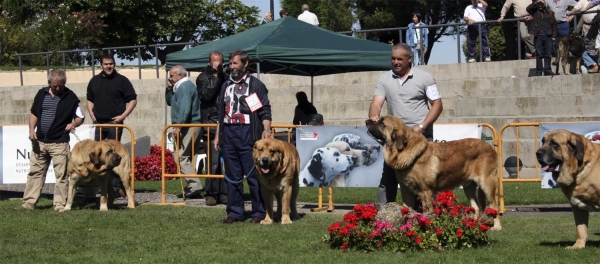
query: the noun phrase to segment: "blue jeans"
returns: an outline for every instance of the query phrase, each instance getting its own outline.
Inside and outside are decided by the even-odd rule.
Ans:
[[[468,37],[467,41],[469,53],[469,59],[474,59],[476,56],[475,51],[476,53],[476,42],[479,37],[479,25],[470,25],[467,27],[468,33]],[[481,43],[483,50],[482,49],[484,58],[489,58],[491,57],[489,45],[488,40],[488,25],[481,25]],[[483,57],[479,60],[483,61]]]
[[[423,49],[416,49],[416,47],[411,47],[412,49],[413,55],[412,62],[412,66],[418,65],[422,65],[421,60],[421,59],[423,55]]]
[[[569,35],[570,27],[569,23],[565,22],[558,22],[557,25],[557,32],[558,30],[557,38],[561,36]]]
[[[553,46],[552,35],[540,35],[535,37],[535,46],[537,54],[536,59],[536,71],[538,76],[541,76],[543,72],[546,75],[551,75],[552,73],[550,62],[551,55],[551,51]]]
[[[251,143],[252,129],[252,125],[231,125],[223,124],[223,138],[221,150],[225,165],[225,176],[232,181],[238,181],[242,180],[244,175],[247,175],[247,181],[250,191],[250,195],[252,207],[251,218],[257,218],[264,219],[266,214],[262,197],[260,193],[260,187],[256,172],[248,175],[254,165],[252,156],[253,146]],[[244,211],[243,182],[236,184],[228,182],[227,187],[228,202],[226,208],[227,216],[240,220],[245,220]]]
[[[595,50],[587,50],[583,55],[582,57],[584,61],[585,66],[589,68],[590,67],[597,63],[598,62],[594,60],[592,56],[593,55],[595,54]]]

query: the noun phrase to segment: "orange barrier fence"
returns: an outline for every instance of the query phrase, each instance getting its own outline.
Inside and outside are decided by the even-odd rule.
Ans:
[[[173,205],[182,206],[186,203],[166,203],[166,179],[171,178],[224,178],[222,174],[212,174],[210,160],[211,162],[211,148],[207,148],[205,160],[207,165],[203,167],[206,168],[206,173],[196,171],[196,157],[198,153],[196,153],[196,140],[192,133],[192,155],[191,153],[192,174],[181,174],[181,170],[179,166],[178,158],[179,146],[179,138],[175,139],[174,150],[175,162],[178,167],[177,173],[171,174],[166,172],[165,159],[167,136],[167,131],[172,128],[182,128],[199,127],[204,129],[203,133],[202,144],[212,144],[210,137],[210,132],[216,130],[216,124],[173,124],[165,127],[162,132],[161,144],[162,148],[162,162],[161,166],[162,174],[161,187],[162,185],[161,205]],[[273,136],[278,139],[287,140],[287,142],[292,142],[292,129],[297,127],[294,125],[280,125],[272,124],[271,128]],[[284,129],[286,130],[277,132],[276,129]]]
[[[521,161],[521,143],[522,139],[520,138],[521,134],[521,128],[526,127],[533,128],[533,138],[534,142],[537,142],[539,138],[539,130],[540,122],[524,122],[522,123],[510,123],[505,125],[501,128],[499,133],[500,135],[499,151],[500,165],[499,171],[502,182],[500,185],[500,189],[499,194],[501,198],[499,212],[504,213],[505,212],[504,195],[504,189],[503,182],[541,182],[541,178],[539,176],[539,164],[535,161],[535,173],[534,177],[526,178],[521,177],[521,165],[519,161]],[[515,134],[516,170],[516,178],[507,178],[503,177],[503,171],[502,161],[505,160],[503,153],[503,143],[507,142],[502,138],[507,128],[514,128]],[[538,144],[534,144],[534,154],[538,148]]]

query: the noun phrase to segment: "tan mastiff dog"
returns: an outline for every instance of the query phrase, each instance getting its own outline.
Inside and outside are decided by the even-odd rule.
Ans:
[[[134,208],[135,204],[133,198],[130,188],[130,162],[128,153],[124,146],[120,143],[114,140],[107,140],[98,142],[90,139],[86,139],[76,144],[71,151],[67,170],[70,178],[69,185],[67,203],[65,207],[65,211],[71,210],[74,197],[74,190],[77,185],[82,182],[96,184],[101,188],[100,211],[107,211],[109,203],[112,203],[114,199],[114,191],[110,185],[110,180],[113,177],[120,177],[128,197],[128,208]]]
[[[291,219],[299,219],[296,206],[296,201],[299,191],[300,158],[297,149],[293,144],[279,140],[270,138],[266,138],[256,142],[253,149],[253,158],[256,170],[261,187],[261,192],[265,205],[266,215],[265,219],[261,221],[261,224],[271,224],[273,221],[273,196],[277,197],[277,214],[281,216],[281,224],[292,224]]]
[[[537,159],[544,171],[552,173],[552,177],[558,184],[571,205],[573,211],[577,233],[577,239],[573,246],[567,247],[570,249],[577,249],[585,247],[587,240],[587,230],[590,211],[600,211],[600,147],[581,135],[573,133],[562,129],[551,131],[544,135],[542,142],[542,146],[536,153]]]
[[[392,116],[385,116],[376,121],[366,120],[369,135],[382,145],[385,162],[395,170],[397,179],[400,184],[403,202],[405,206],[414,204],[415,194],[419,194],[425,211],[429,212],[433,210],[432,203],[434,194],[439,192],[456,188],[462,185],[465,193],[476,213],[480,213],[486,206],[486,197],[490,204],[490,207],[497,210],[497,203],[495,199],[497,185],[499,181],[498,174],[498,156],[494,149],[483,140],[471,138],[440,143],[428,142],[426,138],[409,127],[399,118]],[[494,220],[493,230],[501,230],[501,224],[498,215]]]

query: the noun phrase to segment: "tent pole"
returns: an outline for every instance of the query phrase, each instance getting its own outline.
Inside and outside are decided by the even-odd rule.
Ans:
[[[313,103],[313,78],[314,78],[311,74],[311,103]]]
[[[257,62],[257,78],[260,79],[260,62]]]

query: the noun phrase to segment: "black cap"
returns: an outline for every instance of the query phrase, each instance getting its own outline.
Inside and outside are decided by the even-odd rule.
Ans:
[[[320,114],[315,114],[311,115],[311,120],[308,124],[313,126],[318,124],[319,122],[323,122],[324,120],[323,121],[323,116]]]

